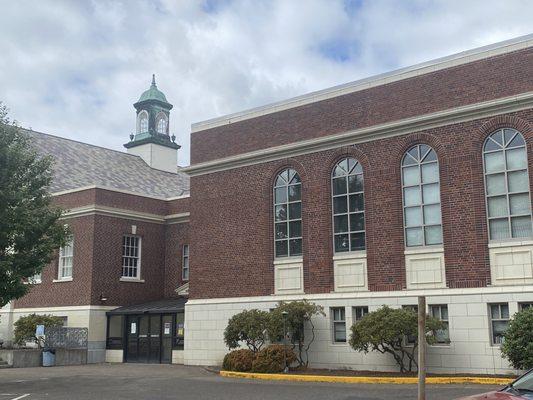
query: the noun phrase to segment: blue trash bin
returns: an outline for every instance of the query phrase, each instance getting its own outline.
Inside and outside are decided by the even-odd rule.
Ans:
[[[43,367],[55,366],[55,349],[45,349],[43,352],[43,364],[42,362]]]

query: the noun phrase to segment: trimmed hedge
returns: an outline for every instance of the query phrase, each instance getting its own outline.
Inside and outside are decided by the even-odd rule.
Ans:
[[[252,364],[254,360],[254,354],[251,350],[247,349],[241,349],[239,350],[235,350],[225,355],[223,362],[223,369],[229,371],[244,372],[249,372],[252,368]]]
[[[295,352],[291,348],[278,344],[274,344],[267,347],[258,352],[254,360],[253,361],[251,371],[261,373],[278,373],[283,371],[285,366],[284,361],[284,351],[286,351],[286,359],[287,367],[294,363],[297,359]]]

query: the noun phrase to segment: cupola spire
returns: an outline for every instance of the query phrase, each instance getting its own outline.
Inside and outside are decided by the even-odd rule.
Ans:
[[[153,74],[152,77],[152,81],[151,86],[152,86],[156,87],[155,74]]]

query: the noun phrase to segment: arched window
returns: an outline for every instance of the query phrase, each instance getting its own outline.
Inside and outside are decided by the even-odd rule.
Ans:
[[[288,168],[279,173],[275,181],[273,197],[274,197],[274,215],[275,257],[302,256],[302,213],[301,190],[301,181],[297,172],[294,169]]]
[[[166,134],[167,132],[167,116],[162,113],[158,115],[157,126],[157,132],[161,134]]]
[[[522,134],[515,130],[506,128],[494,132],[486,139],[483,150],[484,156],[484,165],[487,211],[490,240],[497,240],[511,238],[532,237],[530,195],[526,145]]]
[[[138,118],[138,126],[139,132],[137,133],[144,133],[148,132],[148,113],[144,110],[140,112]]]
[[[439,176],[439,166],[436,152],[426,144],[420,144],[412,147],[405,154],[402,161],[402,182],[405,240],[406,246],[442,245],[442,231]]]
[[[336,164],[332,172],[333,219],[334,233],[334,246],[335,252],[341,252],[361,250],[365,250],[365,232],[364,203],[363,172],[362,167],[358,161],[353,158],[345,158]]]

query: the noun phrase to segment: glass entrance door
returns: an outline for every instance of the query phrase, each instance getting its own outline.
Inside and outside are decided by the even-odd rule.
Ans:
[[[161,351],[161,363],[171,363],[172,359],[172,348],[173,334],[172,330],[173,326],[173,315],[162,315],[162,328]]]
[[[126,353],[126,362],[137,362],[138,358],[138,316],[127,316],[126,337],[127,342]]]
[[[149,322],[149,349],[148,362],[153,363],[160,363],[161,337],[161,315],[151,315]]]

